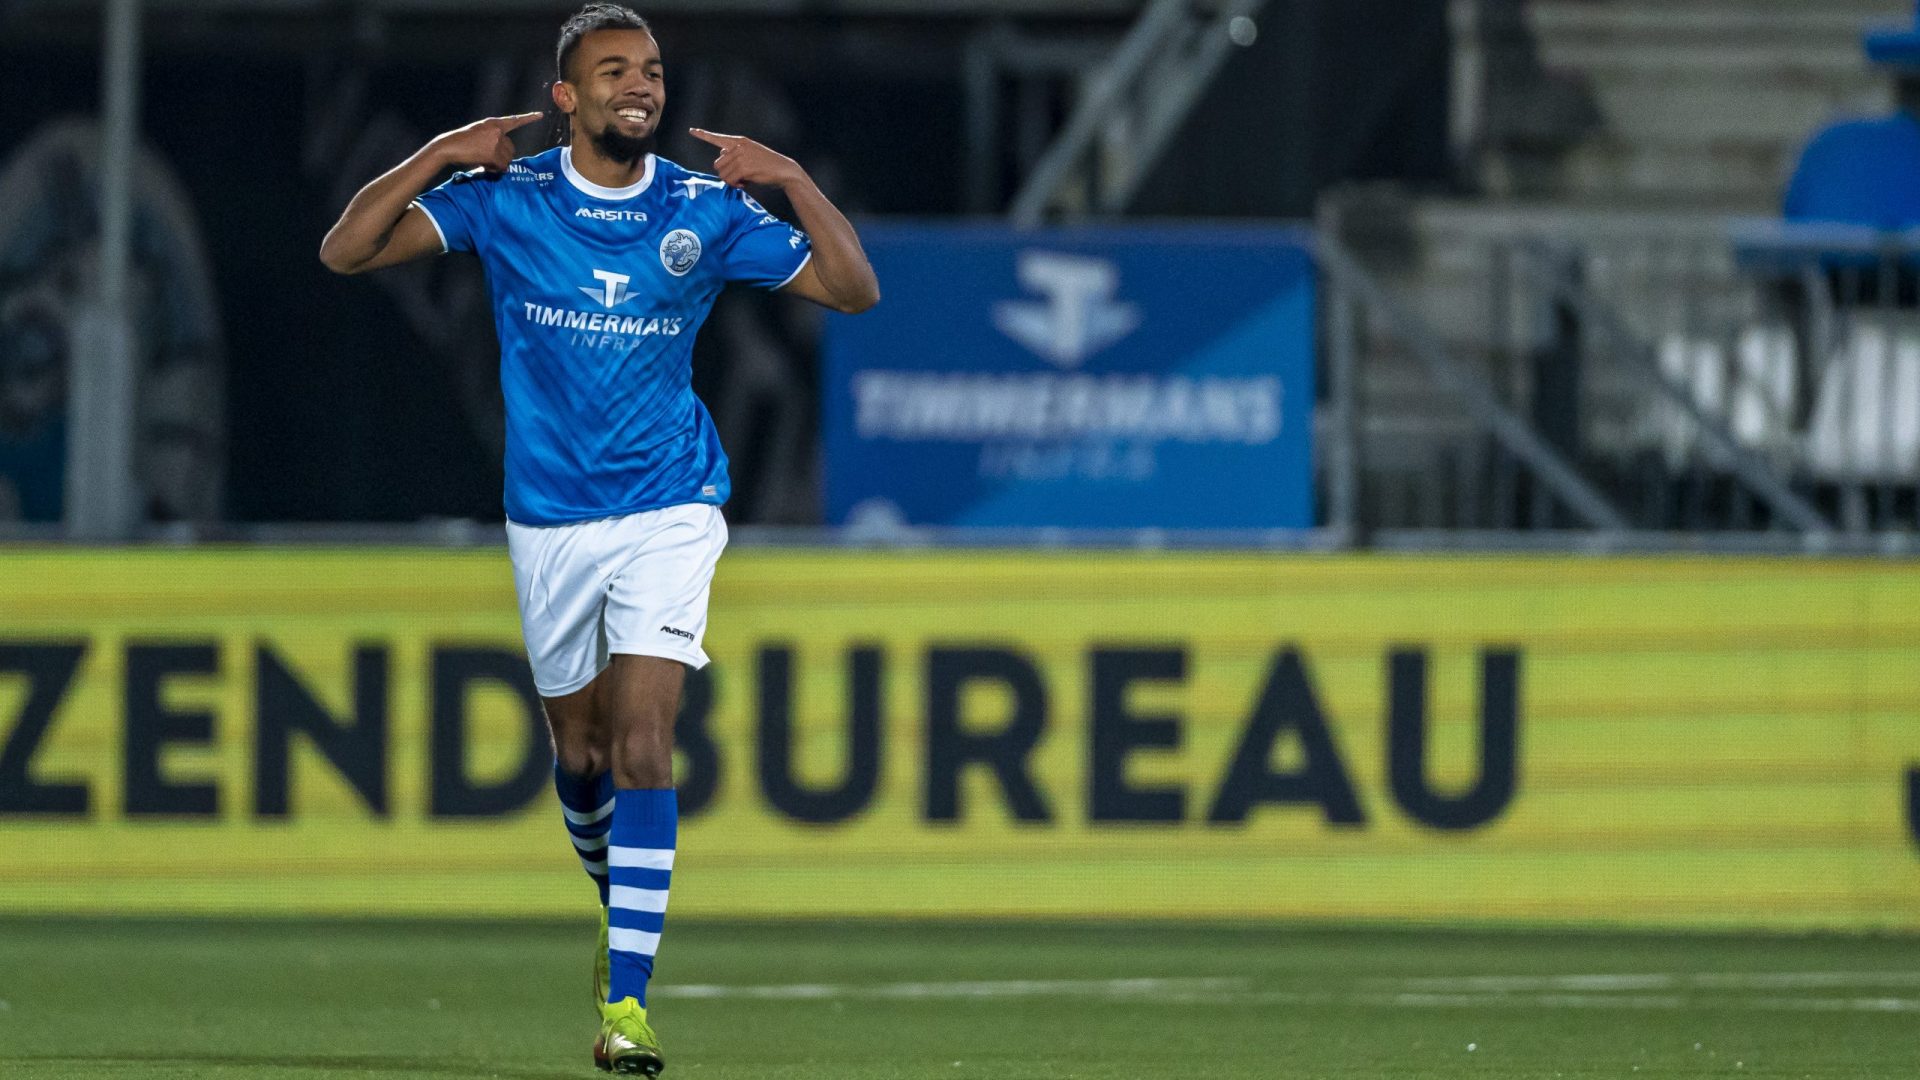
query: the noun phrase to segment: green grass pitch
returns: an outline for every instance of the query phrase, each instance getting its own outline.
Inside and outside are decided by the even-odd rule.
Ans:
[[[1147,925],[713,923],[670,922],[652,1012],[669,1056],[668,1076],[691,1080],[900,1080],[1353,1078],[1912,1077],[1920,1063],[1920,942],[1904,938],[1655,935]],[[531,1080],[590,1077],[589,913],[577,925],[383,922],[0,921],[0,1078],[42,1080],[106,1076],[310,1080],[468,1077]]]

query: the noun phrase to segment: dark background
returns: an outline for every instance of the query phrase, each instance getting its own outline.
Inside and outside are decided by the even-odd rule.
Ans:
[[[210,255],[226,340],[224,519],[242,522],[499,520],[501,475],[496,351],[476,263],[461,257],[384,273],[392,280],[334,277],[317,263],[318,242],[356,188],[435,134],[480,116],[542,106],[562,4],[550,18],[453,16],[369,21],[346,11],[326,18],[150,13],[141,117],[144,136],[187,190]],[[1390,178],[1425,188],[1447,185],[1451,173],[1446,140],[1447,41],[1441,0],[1297,0],[1268,7],[1256,45],[1237,51],[1138,199],[1137,213],[1181,217],[1308,217],[1318,192],[1343,181]],[[983,23],[943,19],[782,21],[674,17],[654,20],[668,63],[668,131],[692,124],[751,135],[799,158],[850,215],[955,216],[966,209],[962,45]],[[695,385],[714,412],[736,467],[735,521],[803,524],[816,520],[814,312],[795,300],[736,292],[726,297],[696,349]],[[23,141],[48,120],[96,112],[100,77],[97,14],[10,16],[0,8],[0,129]],[[679,136],[663,144],[663,155],[700,169],[711,163],[706,149]],[[1124,22],[1021,24],[1022,31],[1122,32]],[[1010,153],[1000,166],[1000,206],[1010,200],[1021,168]],[[537,125],[523,150],[547,146],[552,133]],[[1063,86],[1053,121],[1063,122],[1069,102]]]

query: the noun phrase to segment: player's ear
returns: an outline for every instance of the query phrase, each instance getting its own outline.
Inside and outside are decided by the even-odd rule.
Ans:
[[[557,80],[552,84],[551,91],[552,99],[556,107],[562,112],[571,115],[575,110],[577,103],[573,88],[563,80]]]

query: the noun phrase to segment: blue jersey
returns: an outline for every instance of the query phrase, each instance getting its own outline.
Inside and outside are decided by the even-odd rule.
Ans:
[[[473,251],[482,259],[494,308],[506,412],[505,505],[508,519],[526,525],[553,525],[606,518],[686,503],[724,504],[730,493],[727,462],[711,418],[690,387],[693,338],[727,281],[778,289],[799,273],[812,253],[807,235],[770,215],[744,192],[651,155],[639,182],[616,190],[593,184],[574,170],[569,147],[514,161],[506,174],[463,173],[420,196],[416,203],[433,220],[447,251]]]

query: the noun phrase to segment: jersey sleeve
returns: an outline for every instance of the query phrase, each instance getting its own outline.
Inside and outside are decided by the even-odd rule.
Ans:
[[[792,280],[812,256],[811,241],[805,232],[772,215],[746,192],[735,189],[727,193],[728,228],[724,259],[725,279],[767,289],[778,289]]]
[[[457,173],[444,183],[422,194],[413,203],[426,213],[440,235],[445,251],[479,252],[489,239],[492,216],[492,199],[500,176],[477,170]]]

